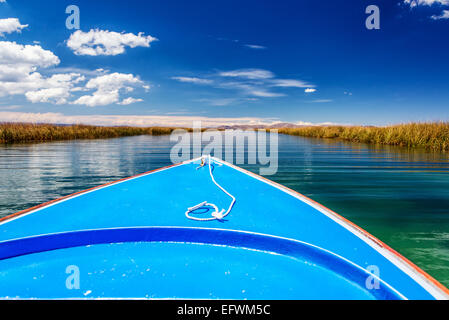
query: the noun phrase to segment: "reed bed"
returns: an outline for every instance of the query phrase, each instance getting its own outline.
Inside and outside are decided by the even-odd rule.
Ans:
[[[168,127],[147,127],[143,128],[139,127],[112,127],[81,125],[72,125],[64,126],[60,125],[44,124],[16,123],[0,123],[0,143],[35,142],[80,139],[96,139],[143,135],[162,135],[169,134],[176,128]]]
[[[279,128],[279,133],[306,137],[336,139],[341,139],[346,141],[386,145],[393,145],[411,148],[423,148],[434,151],[449,151],[449,122],[434,122],[432,123],[410,123],[383,127],[365,126],[312,126],[296,128]],[[143,135],[166,135],[178,128],[172,127],[134,127],[120,126],[114,127],[83,125],[62,125],[19,123],[0,123],[0,143],[35,142],[81,139],[96,139]]]
[[[321,138],[340,139],[352,142],[357,142],[374,144],[391,145],[413,148],[423,148],[434,151],[449,151],[449,122],[434,122],[432,123],[410,123],[383,127],[361,126],[315,126],[296,128],[283,128],[279,129],[279,133],[308,137]]]

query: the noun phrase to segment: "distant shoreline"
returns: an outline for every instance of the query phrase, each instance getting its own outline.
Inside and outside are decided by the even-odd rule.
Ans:
[[[32,142],[43,142],[67,140],[88,139],[99,139],[143,135],[165,135],[170,134],[173,130],[178,128],[170,127],[123,127],[119,126],[115,127],[111,127],[84,125],[66,125],[44,124],[18,123],[0,123],[0,143],[4,144]]]
[[[411,148],[424,148],[431,151],[441,151],[445,152],[449,151],[449,122],[433,122],[431,123],[412,123],[388,126],[384,127],[362,126],[311,126],[299,128],[282,128],[278,129],[278,133],[314,138],[321,138],[338,139],[350,142],[355,142],[371,144],[399,146]]]
[[[313,126],[277,128],[278,132],[283,134],[314,138],[338,139],[350,142],[357,142],[381,145],[391,145],[412,148],[424,148],[431,151],[449,151],[449,122],[433,122],[431,123],[410,123],[383,127],[365,126]],[[77,125],[67,125],[20,123],[0,123],[0,143],[5,144],[31,142],[41,142],[82,139],[99,139],[143,135],[169,135],[176,129],[183,129],[191,131],[192,129],[173,127],[137,127]],[[266,126],[259,129],[270,130]],[[251,126],[250,130],[257,129]]]

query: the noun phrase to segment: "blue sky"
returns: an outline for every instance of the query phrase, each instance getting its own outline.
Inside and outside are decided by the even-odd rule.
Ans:
[[[380,125],[413,121],[449,120],[449,64],[447,56],[449,45],[449,0],[329,1],[298,0],[294,1],[94,1],[37,1],[8,0],[0,4],[0,121],[83,122],[87,123],[144,125],[159,124],[184,124],[198,117],[207,124],[232,123],[268,123],[278,121],[316,123],[364,124]],[[365,7],[375,3],[380,9],[380,30],[367,30],[365,26]],[[66,29],[65,9],[72,3],[80,8],[80,31]]]

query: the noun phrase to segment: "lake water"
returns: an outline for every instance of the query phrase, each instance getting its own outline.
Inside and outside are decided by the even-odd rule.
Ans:
[[[447,155],[405,150],[393,147],[374,147],[366,145],[279,135],[279,168],[277,174],[268,177],[317,201],[352,221],[382,240],[425,270],[445,285],[449,287],[449,159]],[[101,184],[171,164],[169,154],[172,143],[167,136],[139,136],[114,139],[73,141],[0,146],[0,217],[69,194]],[[241,165],[257,174],[259,167],[254,165]]]

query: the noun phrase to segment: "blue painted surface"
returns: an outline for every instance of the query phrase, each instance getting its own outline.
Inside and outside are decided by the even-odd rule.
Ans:
[[[0,276],[3,280],[0,294],[12,297],[40,297],[47,298],[70,297],[110,297],[193,298],[264,299],[267,295],[274,299],[400,299],[401,297],[382,282],[377,290],[365,290],[365,281],[370,274],[335,255],[305,243],[265,235],[213,229],[185,228],[128,228],[82,231],[33,237],[6,242],[0,248]],[[64,282],[67,277],[61,271],[72,265],[77,265],[82,283],[78,288],[68,289]]]
[[[47,252],[37,255],[29,255],[13,259],[8,263],[8,267],[2,267],[1,276],[9,279],[1,285],[12,285],[8,291],[9,297],[29,297],[56,298],[60,297],[79,298],[115,297],[132,298],[138,297],[147,298],[202,298],[263,299],[267,297],[280,297],[288,299],[309,298],[323,298],[323,286],[325,287],[324,298],[372,299],[368,292],[327,270],[315,268],[301,261],[297,261],[281,255],[266,254],[262,252],[223,247],[197,245],[150,243],[126,243],[74,248]],[[80,288],[68,290],[65,285],[66,277],[65,268],[73,263],[73,256],[77,256],[76,263],[80,271]],[[298,276],[308,274],[299,280]],[[37,264],[34,259],[40,259]]]
[[[45,234],[92,229],[157,226],[165,226],[213,228],[249,231],[300,240],[323,248],[343,257],[364,268],[371,265],[377,266],[384,281],[410,299],[428,299],[433,297],[412,279],[362,240],[314,208],[277,188],[226,165],[215,168],[214,175],[217,181],[236,197],[237,201],[229,216],[223,221],[198,222],[187,219],[184,215],[186,208],[206,200],[215,204],[220,208],[227,208],[230,200],[211,181],[207,167],[196,170],[197,164],[190,163],[136,178],[84,194],[0,225],[0,241]],[[328,298],[355,298],[364,299],[373,297],[371,290],[364,289],[360,279],[351,279],[353,268],[332,271],[328,269],[336,263],[317,264],[315,259],[304,259],[303,252],[295,257],[288,253],[281,253],[282,257],[260,252],[256,253],[242,248],[240,243],[230,248],[226,242],[219,247],[209,245],[187,244],[179,241],[176,245],[130,242],[123,244],[99,244],[88,247],[70,248],[26,255],[0,261],[0,296],[46,297],[55,290],[52,296],[73,297],[73,291],[65,289],[65,267],[70,264],[78,265],[94,274],[117,263],[113,277],[132,278],[144,269],[132,272],[129,265],[121,263],[127,259],[143,259],[142,266],[155,262],[160,273],[144,279],[141,283],[154,283],[150,289],[139,288],[131,282],[125,286],[123,280],[108,290],[108,278],[98,278],[99,289],[91,296],[118,297],[147,297],[244,298],[232,288],[240,288],[244,277],[217,277],[217,281],[205,270],[226,266],[232,274],[245,274],[252,264],[261,266],[255,274],[257,280],[249,288],[248,298],[264,298],[268,299],[289,298],[314,298]],[[177,279],[179,284],[194,281],[203,286],[205,291],[196,291],[189,287],[170,289],[177,280],[167,281],[162,276],[163,270],[170,270],[170,274]],[[192,279],[187,279],[183,269],[174,267],[182,259],[196,261],[191,274]],[[29,280],[43,275],[46,293],[40,291]],[[309,275],[319,281],[323,280],[321,289],[306,287]],[[286,267],[285,279],[281,278],[282,272],[267,276],[267,271]],[[163,251],[168,259],[160,259],[158,254]],[[95,277],[91,276],[89,285],[95,284]],[[17,294],[11,294],[13,287],[18,288]],[[204,293],[209,288],[213,296]],[[258,292],[256,287],[267,288]]]

